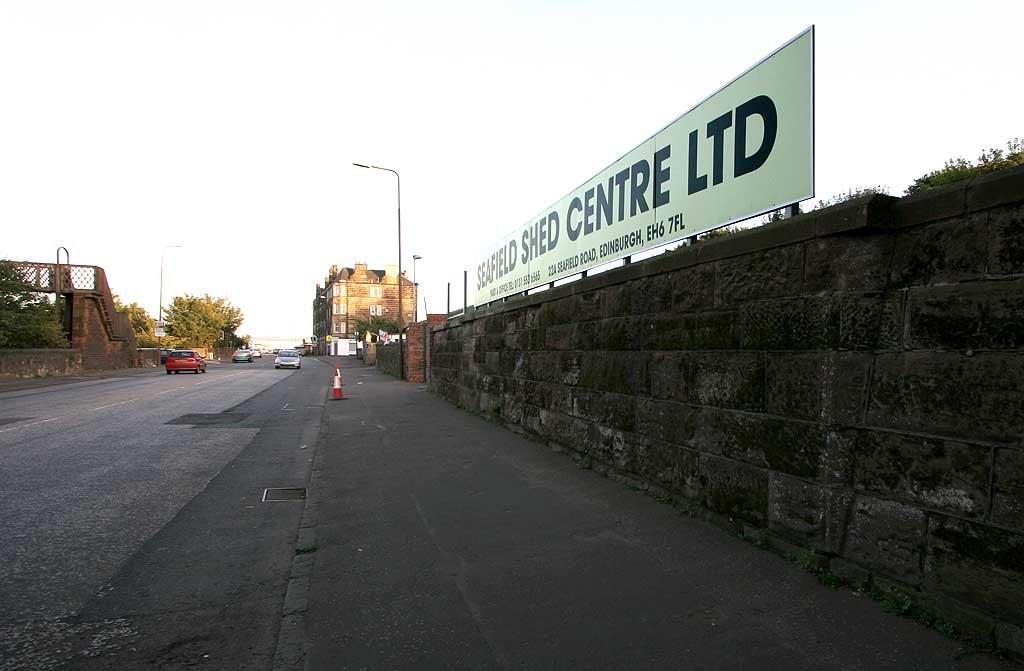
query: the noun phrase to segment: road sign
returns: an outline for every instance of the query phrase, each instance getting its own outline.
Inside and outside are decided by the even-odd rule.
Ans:
[[[167,323],[163,320],[156,320],[155,323],[155,327],[161,329],[165,327]]]
[[[156,327],[154,333],[155,337],[163,337],[167,334],[165,334],[165,329],[161,327]]]
[[[332,337],[331,335],[327,335],[326,337],[325,335],[325,341],[329,343],[330,342],[332,341]]]
[[[311,343],[316,344],[317,342],[317,337],[316,335],[312,335],[310,341]]]

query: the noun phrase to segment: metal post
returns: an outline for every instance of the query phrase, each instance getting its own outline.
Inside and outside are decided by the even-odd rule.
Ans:
[[[446,299],[446,315],[450,315],[451,312],[450,307],[450,280],[447,284],[446,293],[447,298]]]
[[[392,169],[378,166],[353,163],[353,165],[358,167],[376,169],[391,172],[396,175],[397,183],[397,200],[398,206],[397,210],[398,230],[398,305],[399,319],[398,323],[399,329],[399,379],[405,379],[404,372],[404,351],[402,347],[404,328],[402,278],[401,228],[400,182],[400,176],[398,172]]]
[[[64,319],[64,311],[62,305],[62,285],[63,275],[61,270],[60,255],[60,251],[63,249],[65,253],[65,265],[70,266],[70,262],[69,253],[66,247],[61,246],[56,249],[56,260],[57,260],[54,279],[55,299],[56,314],[58,323],[63,331],[67,332],[70,330],[65,328]]]
[[[464,296],[463,315],[468,311],[468,271],[464,270]]]

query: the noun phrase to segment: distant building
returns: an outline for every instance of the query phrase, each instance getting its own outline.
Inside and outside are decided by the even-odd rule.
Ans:
[[[356,354],[356,326],[358,322],[380,317],[398,323],[399,318],[397,265],[387,265],[384,270],[369,269],[365,263],[356,263],[354,268],[332,266],[322,285],[317,284],[313,307],[313,332],[316,337],[315,352],[319,354],[342,355]],[[417,286],[402,273],[402,309],[405,326],[413,322],[417,297]]]

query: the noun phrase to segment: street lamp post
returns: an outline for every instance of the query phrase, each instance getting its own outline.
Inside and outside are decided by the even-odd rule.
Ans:
[[[162,299],[163,277],[164,255],[167,248],[180,248],[182,245],[167,245],[162,248],[161,254],[160,275],[159,295],[158,316],[158,328],[162,330],[163,326],[162,313]],[[156,363],[159,367],[162,350],[162,336],[158,335],[157,338],[158,343]]]
[[[413,260],[414,271],[414,275],[413,279],[415,291],[414,296],[414,322],[418,323],[418,307],[417,303],[418,293],[418,283],[416,279],[416,261],[424,258],[420,255],[414,254],[412,258]]]
[[[392,169],[378,166],[353,163],[354,166],[363,168],[383,170],[395,174],[397,181],[397,194],[398,252],[398,305],[399,347],[399,380],[404,379],[404,350],[402,346],[402,335],[404,324],[402,292],[402,264],[401,241],[401,216],[400,193],[400,177],[398,172]]]

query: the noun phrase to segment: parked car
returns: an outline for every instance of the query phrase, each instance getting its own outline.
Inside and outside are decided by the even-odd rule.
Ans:
[[[168,354],[166,361],[165,368],[167,374],[176,373],[183,371],[192,371],[197,374],[206,372],[207,365],[205,360],[201,354],[197,351],[189,349],[181,349],[177,350],[171,350]]]
[[[232,358],[232,362],[252,362],[253,358],[251,350],[245,349],[238,349],[233,353]]]
[[[275,360],[275,368],[287,368],[289,367],[298,369],[301,368],[301,359],[298,352],[294,350],[283,350],[282,348],[279,352]]]
[[[172,350],[171,348],[161,348],[160,353],[160,365],[166,364],[167,359]]]
[[[253,349],[252,348],[251,353],[252,358],[262,358],[262,354],[261,350],[257,349]]]

